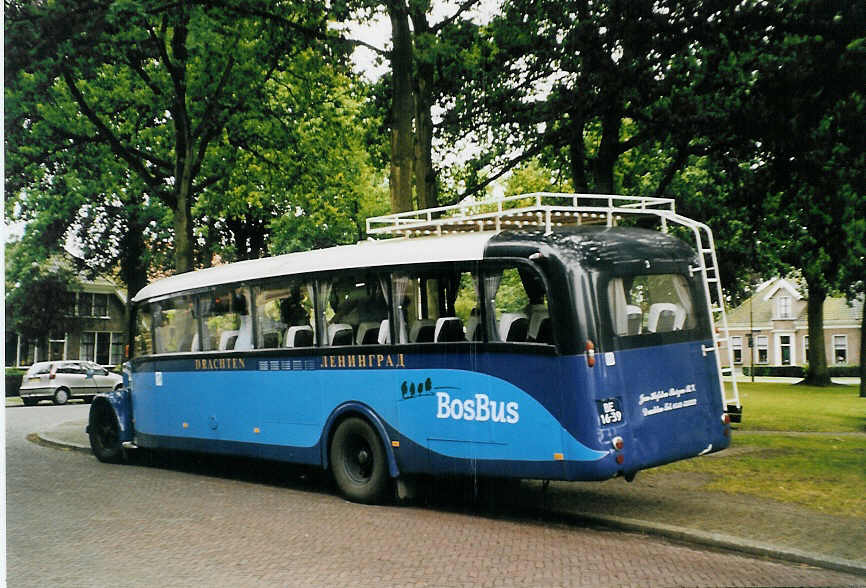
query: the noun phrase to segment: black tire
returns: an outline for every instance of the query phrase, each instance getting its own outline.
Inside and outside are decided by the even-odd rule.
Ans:
[[[38,403],[38,399],[34,398],[22,397],[22,401],[25,406],[34,406]]]
[[[56,390],[53,397],[53,401],[55,405],[64,405],[68,402],[71,397],[71,395],[68,389],[61,387]]]
[[[88,432],[92,452],[99,461],[106,463],[120,463],[124,461],[124,454],[119,435],[119,425],[114,411],[105,401],[92,404],[90,410]]]
[[[357,417],[349,417],[341,422],[334,433],[330,446],[330,462],[331,470],[340,491],[348,500],[368,504],[375,504],[384,501],[389,481],[387,459],[383,444],[377,433],[367,421]]]

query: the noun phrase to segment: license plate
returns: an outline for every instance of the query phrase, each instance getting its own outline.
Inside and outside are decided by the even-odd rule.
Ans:
[[[615,425],[621,423],[624,418],[619,397],[596,400],[600,424],[603,427]]]

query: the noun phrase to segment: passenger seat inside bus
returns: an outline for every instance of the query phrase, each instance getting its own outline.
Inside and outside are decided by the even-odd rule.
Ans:
[[[236,340],[238,336],[239,332],[238,330],[227,330],[221,332],[218,347],[219,350],[229,350],[234,349]]]
[[[526,342],[529,323],[525,314],[521,313],[505,313],[500,317],[499,330],[500,340],[507,342]]]
[[[527,336],[527,341],[550,343],[550,331],[549,314],[547,308],[544,304],[537,304],[531,306]]]
[[[313,347],[314,337],[313,329],[308,325],[303,325],[301,326],[293,326],[288,328],[285,335],[284,347]]]
[[[685,321],[685,311],[681,306],[671,303],[655,303],[650,306],[648,317],[648,331],[653,333],[658,332],[668,332],[682,329]]]
[[[466,340],[461,319],[457,317],[441,317],[436,321],[434,338],[435,342],[453,342]]]
[[[641,333],[643,314],[641,308],[635,305],[626,305],[627,323],[627,335],[637,335]]]
[[[252,349],[252,324],[250,315],[240,315],[240,324],[237,337],[232,348],[236,350],[245,350]]]
[[[421,319],[414,323],[410,331],[410,342],[416,343],[427,342],[433,342],[435,337],[435,321],[431,319]]]
[[[482,325],[480,320],[480,316],[476,314],[472,314],[469,318],[466,324],[466,340],[471,341],[483,341],[483,336]]]
[[[328,341],[330,346],[337,346],[352,345],[354,338],[352,326],[345,323],[335,323],[328,326]]]
[[[357,344],[362,345],[378,344],[379,340],[379,335],[381,324],[380,322],[361,322],[358,327],[357,340]]]

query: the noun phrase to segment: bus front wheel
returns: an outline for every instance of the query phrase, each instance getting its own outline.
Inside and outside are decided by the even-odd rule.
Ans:
[[[88,428],[88,433],[92,452],[99,461],[106,463],[120,463],[125,459],[119,433],[119,426],[116,415],[110,406],[106,402],[102,401],[91,404]]]
[[[330,447],[330,466],[337,485],[343,495],[350,500],[367,504],[380,503],[384,498],[388,483],[388,469],[385,451],[379,436],[369,423],[361,418],[349,417],[341,422],[334,433]]]

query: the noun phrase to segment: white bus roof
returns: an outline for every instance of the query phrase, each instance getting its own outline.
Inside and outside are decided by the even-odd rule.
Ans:
[[[281,276],[335,270],[426,263],[479,260],[483,258],[485,247],[493,232],[479,232],[439,237],[406,239],[370,240],[356,244],[282,255],[227,264],[176,275],[153,282],[139,291],[133,299],[134,303],[156,297],[224,284],[230,284]]]

